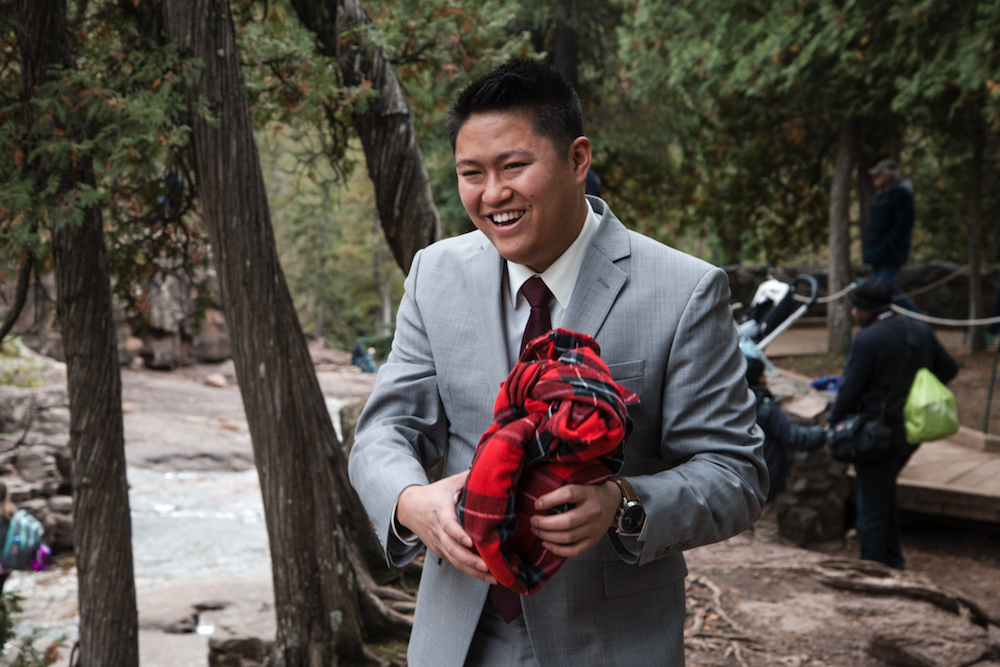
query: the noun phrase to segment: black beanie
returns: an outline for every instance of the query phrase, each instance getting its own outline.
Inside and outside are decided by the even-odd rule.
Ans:
[[[877,278],[869,277],[857,284],[850,294],[851,301],[858,309],[870,312],[874,312],[885,309],[891,304],[893,296],[893,290],[887,283]]]

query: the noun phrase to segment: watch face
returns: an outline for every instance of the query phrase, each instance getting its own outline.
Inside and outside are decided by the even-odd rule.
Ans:
[[[622,534],[634,534],[640,532],[644,522],[645,516],[645,512],[641,505],[637,504],[633,504],[625,508],[621,516],[620,523]]]

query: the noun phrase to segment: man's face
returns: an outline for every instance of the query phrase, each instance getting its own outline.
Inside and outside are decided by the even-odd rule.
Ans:
[[[539,273],[547,269],[576,239],[586,216],[586,204],[583,194],[583,185],[591,160],[589,141],[584,137],[577,138],[565,155],[558,151],[551,140],[535,132],[528,115],[517,112],[490,112],[472,115],[459,130],[456,141],[455,155],[460,195],[464,206],[476,227],[484,233],[505,259],[526,266]]]
[[[884,172],[875,175],[872,177],[872,181],[875,188],[880,189],[884,188],[891,182],[893,177],[891,173]]]

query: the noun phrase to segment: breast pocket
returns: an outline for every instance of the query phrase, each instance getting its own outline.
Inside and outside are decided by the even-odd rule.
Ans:
[[[638,394],[641,392],[644,375],[645,360],[636,360],[608,365],[611,377],[614,381],[626,388]]]

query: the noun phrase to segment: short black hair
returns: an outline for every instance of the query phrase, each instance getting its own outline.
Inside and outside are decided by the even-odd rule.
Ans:
[[[515,59],[505,63],[465,88],[448,111],[447,128],[452,149],[454,152],[459,131],[473,114],[493,112],[524,112],[530,117],[534,131],[550,139],[559,152],[568,152],[573,141],[583,135],[582,111],[579,96],[561,75],[540,61]]]

